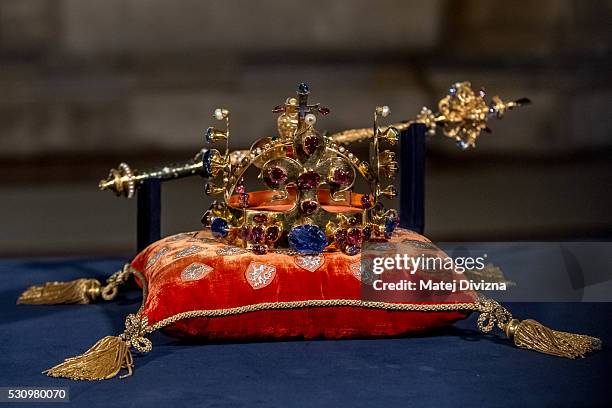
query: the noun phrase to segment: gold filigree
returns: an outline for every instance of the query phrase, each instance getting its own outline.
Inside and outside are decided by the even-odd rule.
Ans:
[[[425,107],[417,117],[417,122],[426,124],[430,133],[434,133],[437,127],[441,128],[444,135],[455,140],[461,148],[466,149],[475,146],[477,139],[483,131],[490,132],[487,123],[490,117],[501,118],[505,112],[519,106],[529,103],[528,99],[524,98],[516,101],[503,102],[498,96],[494,96],[489,104],[485,100],[485,90],[474,91],[469,81],[455,83],[450,87],[449,94],[439,101],[437,115]]]

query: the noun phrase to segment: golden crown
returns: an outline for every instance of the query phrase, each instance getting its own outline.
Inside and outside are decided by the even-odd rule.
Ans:
[[[398,169],[395,153],[385,147],[395,145],[400,135],[400,126],[382,125],[380,121],[391,113],[388,106],[376,107],[373,114],[373,126],[370,132],[362,130],[360,138],[366,137],[369,141],[369,160],[361,160],[340,141],[350,139],[350,133],[345,133],[337,138],[326,136],[316,129],[318,117],[327,115],[331,110],[318,104],[309,104],[309,87],[303,83],[298,86],[297,95],[286,99],[285,104],[274,107],[273,112],[280,114],[277,120],[278,136],[258,139],[247,152],[238,153],[239,157],[231,157],[228,147],[230,122],[230,112],[226,109],[216,108],[214,116],[225,124],[224,129],[209,127],[206,131],[206,140],[211,144],[225,142],[222,150],[211,148],[202,154],[202,175],[209,179],[205,191],[211,195],[222,194],[222,198],[214,202],[203,218],[203,224],[211,229],[213,236],[252,251],[257,254],[264,254],[272,248],[288,248],[300,254],[313,254],[336,250],[352,255],[359,253],[364,242],[389,239],[399,222],[397,210],[384,208],[383,199],[395,198],[398,192],[391,183]],[[476,95],[467,82],[452,86],[450,93],[439,105],[440,112],[437,116],[428,110],[422,111],[417,120],[425,124],[433,131],[438,124],[442,124],[446,134],[456,139],[465,147],[473,146],[480,131],[486,128],[486,119],[491,113],[500,116],[511,107],[497,98],[491,106],[484,103],[484,93]],[[251,168],[256,168],[267,190],[249,192],[245,189],[244,174]],[[367,182],[370,191],[364,194],[353,192],[356,177],[361,177]]]
[[[205,189],[208,194],[223,194],[222,200],[216,201],[203,218],[204,225],[209,226],[214,236],[245,247],[260,255],[286,237],[288,246],[297,253],[310,254],[323,252],[330,245],[351,255],[359,252],[362,242],[374,238],[389,238],[398,222],[397,211],[384,209],[380,197],[394,198],[396,194],[394,186],[381,187],[384,180],[393,177],[398,168],[393,151],[381,150],[382,143],[395,144],[400,131],[393,127],[381,128],[379,119],[389,114],[389,107],[377,107],[374,113],[374,127],[370,145],[370,161],[362,161],[346,147],[325,136],[316,129],[317,117],[329,114],[329,109],[318,104],[309,104],[309,87],[303,83],[298,86],[297,95],[286,100],[284,104],[274,108],[273,112],[280,114],[277,121],[278,136],[259,139],[241,159],[232,161],[228,150],[229,128],[229,110],[217,109],[214,116],[225,123],[225,130],[209,127],[205,134],[208,142],[225,141],[225,150],[208,149],[203,155],[203,175],[211,180]],[[244,185],[244,173],[252,167],[259,168],[259,176],[269,190],[246,192]],[[358,174],[368,182],[371,192],[366,194],[357,194],[351,190]],[[214,180],[221,180],[223,188]]]
[[[327,251],[342,251],[350,256],[359,253],[364,242],[389,239],[398,224],[398,212],[394,209],[386,209],[382,199],[392,199],[398,194],[391,181],[398,169],[395,153],[387,148],[396,144],[401,131],[416,123],[424,124],[431,135],[440,127],[445,135],[454,139],[462,149],[475,146],[476,140],[483,130],[487,131],[488,117],[502,117],[506,111],[529,102],[526,98],[511,102],[503,102],[497,95],[487,104],[483,90],[475,92],[468,81],[451,85],[448,95],[439,101],[437,114],[425,107],[414,120],[384,126],[380,121],[391,113],[388,106],[375,107],[372,128],[354,129],[330,135],[319,132],[316,126],[319,117],[330,113],[329,108],[309,103],[309,87],[303,83],[298,86],[297,94],[271,110],[279,115],[277,121],[278,136],[258,139],[249,150],[229,151],[230,111],[221,107],[214,111],[214,116],[222,125],[205,130],[205,138],[212,148],[202,150],[189,162],[144,172],[133,171],[127,164],[121,163],[118,169],[112,169],[108,178],[100,182],[100,188],[113,190],[118,195],[133,196],[138,184],[153,178],[165,179],[183,177],[198,174],[208,179],[205,190],[208,195],[219,196],[202,218],[202,222],[216,238],[259,254],[272,250],[311,254]],[[246,172],[255,168],[267,189],[247,192],[244,181]],[[369,141],[369,160],[361,160],[349,150],[351,143],[360,140]],[[352,191],[357,177],[362,177],[369,187],[369,192],[362,194]]]

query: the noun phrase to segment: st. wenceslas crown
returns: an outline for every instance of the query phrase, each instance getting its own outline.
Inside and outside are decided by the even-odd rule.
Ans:
[[[230,112],[221,108],[215,110],[215,118],[226,123],[224,129],[209,127],[206,132],[206,138],[209,143],[225,142],[222,151],[212,148],[203,153],[203,175],[209,179],[206,188],[207,194],[222,195],[204,215],[203,221],[215,237],[248,249],[257,254],[263,254],[270,250],[287,249],[303,255],[339,250],[351,256],[359,253],[364,241],[389,239],[398,224],[398,212],[393,209],[385,209],[381,198],[393,198],[398,194],[390,181],[398,169],[394,151],[383,150],[383,145],[395,145],[400,131],[392,126],[382,127],[378,120],[391,112],[387,106],[377,107],[374,112],[374,124],[370,142],[369,161],[362,161],[347,148],[316,130],[317,118],[327,115],[331,110],[318,104],[309,104],[309,87],[303,83],[298,86],[296,97],[287,98],[284,104],[274,108],[272,112],[280,114],[277,120],[278,136],[258,139],[242,158],[231,157],[228,147]],[[245,172],[255,167],[267,189],[247,192],[244,181]],[[353,192],[356,177],[362,177],[368,183],[370,191],[364,194]]]

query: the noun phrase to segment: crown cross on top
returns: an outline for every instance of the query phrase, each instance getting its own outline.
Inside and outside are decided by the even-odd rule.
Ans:
[[[309,88],[305,82],[298,85],[297,98],[288,98],[284,105],[279,105],[272,109],[274,113],[281,113],[293,111],[297,112],[299,118],[304,119],[307,113],[311,113],[312,114],[319,113],[326,116],[330,111],[327,107],[320,107],[320,104],[308,104]]]

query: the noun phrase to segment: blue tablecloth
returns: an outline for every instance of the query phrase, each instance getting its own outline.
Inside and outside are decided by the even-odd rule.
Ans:
[[[502,338],[480,335],[475,326],[475,316],[452,327],[429,335],[401,339],[285,342],[244,344],[185,344],[160,334],[152,334],[153,352],[135,358],[135,371],[133,377],[96,382],[80,382],[46,377],[40,372],[65,358],[82,352],[101,337],[122,332],[125,315],[137,309],[140,299],[138,290],[123,294],[115,302],[91,305],[49,306],[16,306],[15,301],[21,291],[29,285],[49,280],[67,280],[79,277],[97,277],[103,280],[112,272],[120,268],[124,259],[33,259],[0,261],[0,387],[17,386],[70,387],[70,406],[107,407],[205,406],[210,407],[269,407],[486,406],[611,406],[612,354],[605,346],[612,343],[609,328],[612,303],[591,304],[561,303],[507,305],[516,316],[535,318],[554,328],[598,335],[604,342],[604,350],[587,358],[573,361],[515,348]]]

